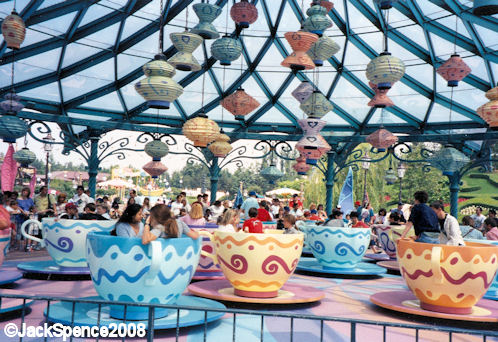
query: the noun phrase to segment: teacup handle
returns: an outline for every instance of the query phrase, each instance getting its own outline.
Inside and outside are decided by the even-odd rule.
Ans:
[[[149,245],[149,256],[151,259],[151,265],[148,272],[145,276],[145,286],[154,286],[157,281],[157,275],[160,271],[162,256],[162,247],[160,241],[152,241]]]
[[[201,255],[212,259],[216,265],[217,263],[218,265],[218,260],[216,254],[210,253],[205,251],[201,249]],[[207,237],[214,243],[214,235],[211,233],[207,231],[201,231],[203,230],[199,231],[199,235]]]
[[[47,246],[46,245],[44,239],[39,239],[38,237],[31,235],[26,232],[26,226],[27,228],[29,224],[34,224],[38,225],[38,229],[42,229],[42,227],[42,223],[37,220],[32,219],[28,219],[22,224],[21,229],[21,233],[25,238],[38,242],[42,248]],[[44,238],[44,234],[43,229],[42,231],[42,235]]]
[[[441,271],[441,265],[442,249],[440,246],[436,246],[432,248],[431,259],[431,266],[433,275],[436,283],[438,284],[442,284],[443,282],[443,275]]]

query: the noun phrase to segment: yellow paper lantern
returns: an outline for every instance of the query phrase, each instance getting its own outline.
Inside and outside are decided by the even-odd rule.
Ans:
[[[211,143],[208,148],[212,152],[214,156],[220,158],[224,158],[232,149],[232,147],[229,142],[230,138],[225,134],[221,132],[220,133],[214,142]]]
[[[183,126],[183,133],[188,139],[192,141],[195,147],[205,147],[216,139],[220,133],[220,129],[216,122],[212,120],[208,119],[207,115],[201,115],[187,121]]]

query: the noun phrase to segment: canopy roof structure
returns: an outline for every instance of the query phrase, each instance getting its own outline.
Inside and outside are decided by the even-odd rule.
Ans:
[[[463,130],[467,133],[485,133],[487,125],[476,113],[475,109],[487,101],[483,94],[498,82],[498,18],[494,16],[475,16],[471,10],[472,2],[460,0],[436,0],[398,1],[389,12],[388,37],[389,51],[406,63],[406,73],[388,94],[396,105],[387,109],[389,115],[381,117],[381,111],[366,105],[374,94],[365,75],[366,65],[382,51],[384,19],[379,7],[371,0],[336,0],[329,15],[334,25],[324,33],[340,45],[341,51],[324,63],[317,78],[311,71],[292,72],[279,64],[292,50],[283,36],[285,32],[299,30],[310,1],[286,0],[252,0],[260,13],[257,21],[239,34],[244,56],[224,69],[211,55],[210,47],[214,40],[207,40],[193,54],[204,67],[198,72],[177,71],[174,79],[185,88],[184,94],[167,110],[148,109],[143,98],[132,87],[143,76],[142,67],[158,52],[160,0],[104,0],[98,1],[18,0],[16,8],[27,27],[26,39],[19,50],[13,53],[0,38],[0,96],[10,90],[11,63],[15,59],[15,89],[27,107],[19,115],[25,118],[55,122],[76,134],[89,129],[109,130],[116,129],[148,131],[153,125],[158,132],[181,133],[182,124],[202,111],[201,91],[204,87],[204,109],[210,118],[216,121],[232,139],[264,139],[282,132],[284,140],[297,140],[303,135],[296,120],[306,117],[290,93],[304,80],[315,81],[315,86],[334,104],[334,110],[322,118],[328,123],[322,132],[326,140],[346,141],[352,137],[369,134],[383,125],[392,132],[413,136],[447,134],[449,129]],[[198,21],[190,6],[200,0],[164,0],[164,54],[170,58],[176,51],[169,38],[170,33],[183,31],[186,25],[191,29]],[[235,91],[240,85],[262,105],[243,120],[238,120],[220,106],[220,100]],[[453,98],[445,80],[435,71],[456,50],[473,71],[455,88]],[[212,1],[223,8],[223,13],[213,22],[220,33],[236,34],[236,25],[226,14],[234,1]],[[13,8],[13,1],[0,1],[0,17],[8,16]]]

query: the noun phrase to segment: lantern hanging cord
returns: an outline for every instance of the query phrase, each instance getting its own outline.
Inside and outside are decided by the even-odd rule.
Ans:
[[[185,24],[185,31],[188,31],[188,18],[189,12],[189,8],[187,5],[186,9]]]
[[[226,13],[225,30],[225,35],[228,35],[228,23],[229,11],[228,6],[229,2],[228,2],[225,4],[226,8]]]
[[[385,24],[384,37],[384,51],[388,51],[388,40],[389,22],[389,10],[386,10],[385,17],[385,21],[384,19]]]
[[[164,19],[163,12],[163,0],[160,0],[159,19],[159,44],[158,48],[160,55],[163,51],[163,40],[164,30],[163,32],[164,26],[164,22],[163,17]]]
[[[222,101],[224,100],[225,94],[225,77],[226,69],[224,66],[223,70],[222,91]],[[221,117],[222,115],[221,122],[223,126],[224,118],[224,108],[222,104],[221,107]]]
[[[450,109],[449,118],[449,142],[451,141],[452,127],[452,111],[453,103],[454,87],[451,87],[450,104],[449,111]]]
[[[458,17],[455,13],[455,27],[454,44],[454,54],[456,54],[456,45],[457,41],[458,27]]]

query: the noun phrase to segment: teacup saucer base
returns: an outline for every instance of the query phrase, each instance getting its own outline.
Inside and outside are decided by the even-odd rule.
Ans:
[[[384,261],[393,260],[387,254],[383,253],[368,253],[363,256],[366,258],[371,259],[377,261]]]
[[[387,261],[381,261],[377,263],[377,265],[385,268],[393,273],[401,274],[400,273],[400,269],[398,261],[394,260],[389,260]]]
[[[75,303],[74,325],[97,326],[108,326],[112,323],[117,324],[125,322],[123,320],[115,319],[110,316],[111,305],[102,305],[100,311],[100,322],[98,304],[86,303]],[[61,323],[65,325],[71,325],[72,307],[72,302],[56,302],[50,304],[48,316],[48,321],[54,323]],[[224,305],[212,300],[190,296],[181,296],[175,305],[179,306],[204,307],[220,309],[227,309]],[[205,316],[204,311],[198,311],[181,309],[179,315],[179,327],[193,326],[205,323]],[[170,309],[170,313],[166,316],[154,320],[154,330],[176,328],[178,314],[176,309]],[[206,320],[210,322],[220,319],[225,313],[213,312],[208,312]],[[126,323],[133,323],[137,324],[142,323],[148,326],[148,320],[127,320]],[[83,299],[94,300],[101,300],[101,297],[93,296],[95,297],[86,297]],[[43,315],[47,316],[46,308]]]
[[[22,273],[21,273],[17,271],[4,270],[0,270],[0,285],[4,285],[12,283],[22,278]]]
[[[325,297],[325,293],[322,291],[312,287],[292,284],[285,284],[278,292],[278,297],[264,298],[244,297],[236,295],[234,289],[228,280],[224,279],[222,280],[212,280],[199,282],[191,284],[187,287],[189,292],[197,296],[224,301],[248,303],[269,304],[290,304],[315,302]]]
[[[41,261],[34,261],[17,264],[17,268],[24,273],[33,274],[43,274],[66,275],[90,275],[90,271],[88,267],[64,267],[57,264],[52,260],[45,260]]]
[[[206,272],[196,271],[192,279],[195,280],[208,280],[223,279],[225,278],[222,272]]]
[[[0,304],[0,317],[9,315],[10,317],[13,312],[19,311],[19,315],[22,315],[23,306],[25,306],[25,310],[27,310],[30,305],[35,302],[32,300],[25,300],[25,304],[23,299],[16,298],[12,298],[2,297]],[[23,294],[15,290],[8,290],[2,289],[1,292],[3,294],[12,294],[16,295],[19,294]]]
[[[472,314],[467,314],[445,313],[421,309],[420,302],[411,291],[407,291],[393,291],[379,292],[371,296],[370,297],[370,301],[379,306],[391,310],[416,315],[428,317],[432,317],[444,319],[466,321],[491,322],[498,322],[498,303],[491,300],[481,299],[472,309]]]
[[[322,266],[315,258],[309,258],[301,257],[299,262],[296,268],[296,271],[305,271],[325,274],[336,275],[361,276],[368,276],[381,275],[386,273],[388,271],[386,269],[378,266],[376,264],[360,262],[353,268],[331,268]]]

